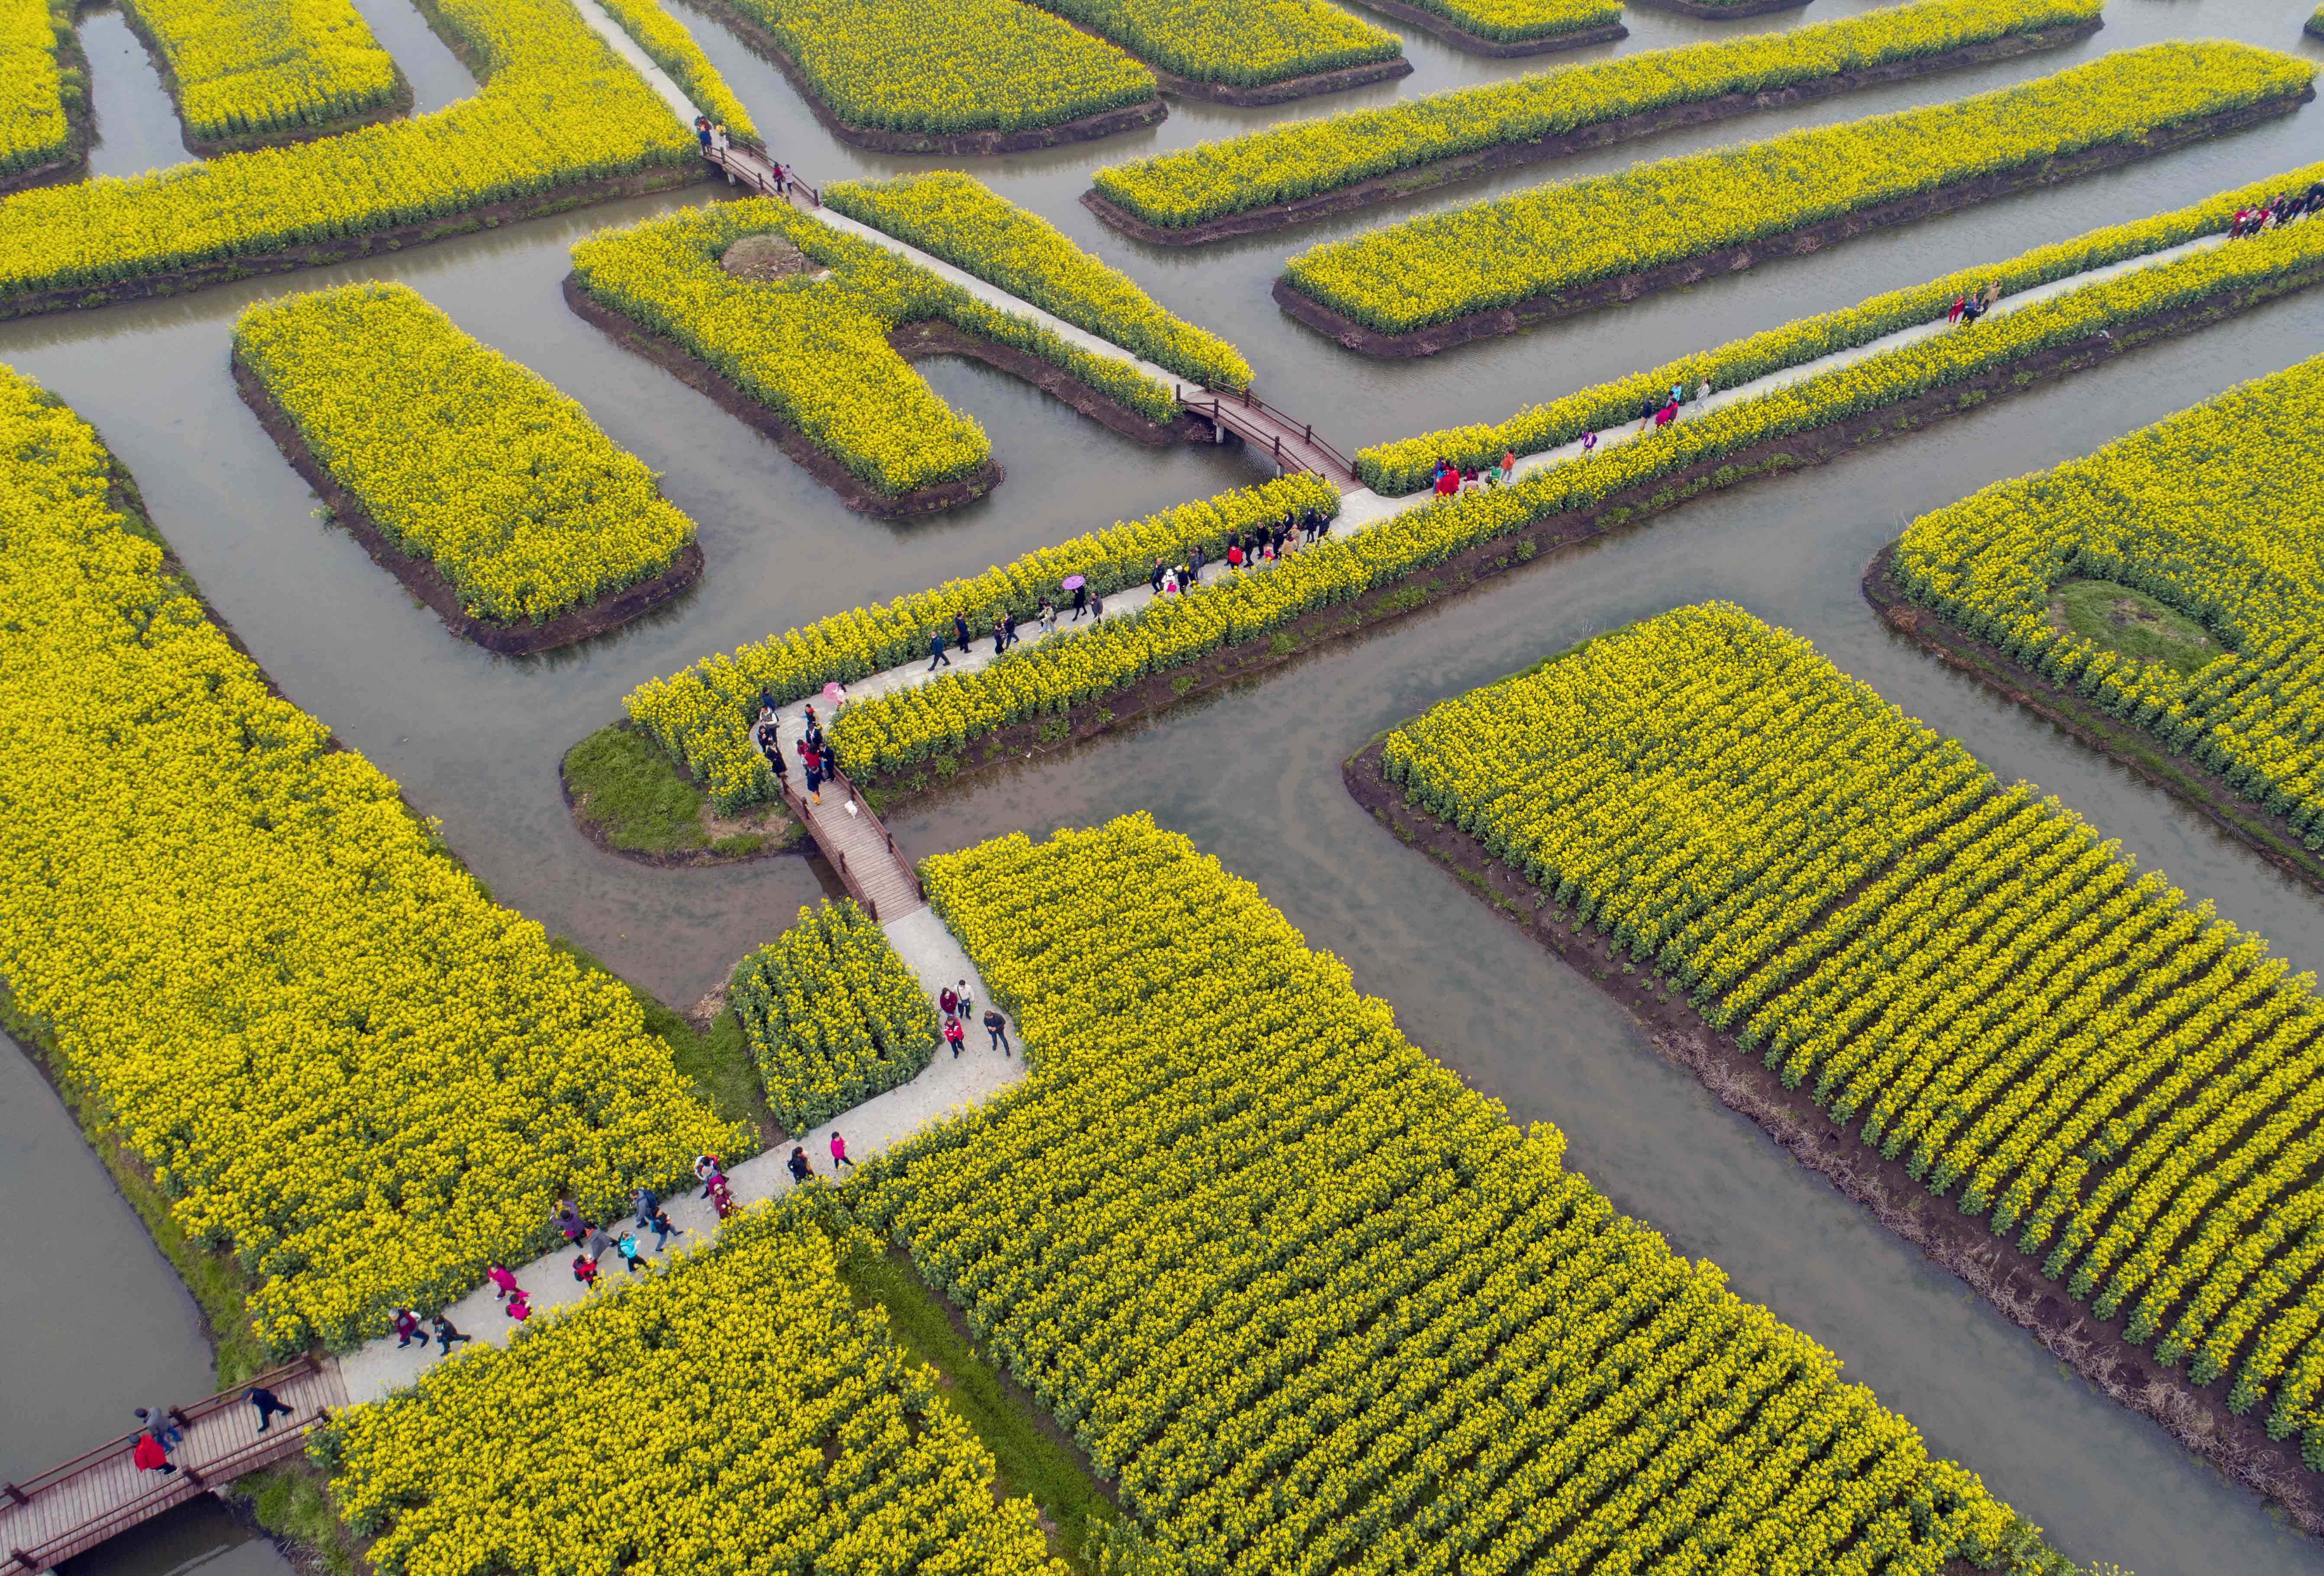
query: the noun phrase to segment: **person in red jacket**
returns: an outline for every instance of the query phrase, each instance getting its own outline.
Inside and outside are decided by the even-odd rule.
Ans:
[[[169,1461],[166,1452],[159,1439],[149,1431],[139,1433],[133,1450],[133,1462],[139,1470],[154,1471],[165,1475],[174,1475],[179,1469]]]

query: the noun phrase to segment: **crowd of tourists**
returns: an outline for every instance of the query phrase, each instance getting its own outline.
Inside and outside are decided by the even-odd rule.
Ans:
[[[2229,240],[2247,238],[2304,218],[2324,207],[2324,180],[2313,182],[2304,194],[2280,194],[2260,205],[2236,210],[2227,233]]]

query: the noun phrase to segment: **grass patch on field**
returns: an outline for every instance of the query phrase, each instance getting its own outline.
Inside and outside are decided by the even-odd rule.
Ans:
[[[600,827],[615,849],[643,853],[688,853],[705,848],[709,842],[701,824],[708,798],[647,735],[618,723],[599,730],[571,749],[563,768],[579,815]]]
[[[1008,1497],[1029,1496],[1050,1525],[1055,1547],[1077,1573],[1092,1571],[1084,1546],[1091,1536],[1116,1525],[1122,1517],[1095,1479],[1055,1433],[1035,1403],[1006,1381],[1000,1369],[977,1350],[954,1323],[947,1304],[920,1277],[908,1259],[893,1251],[882,1256],[843,1255],[839,1271],[861,1307],[876,1303],[887,1311],[893,1334],[914,1360],[927,1363],[943,1376],[942,1397],[992,1453],[997,1464],[996,1488]]]
[[[2127,585],[2099,579],[2071,579],[2061,582],[2052,594],[2052,622],[2127,659],[2161,663],[2183,677],[2190,677],[2227,649],[2198,621],[2174,610],[2148,594]]]

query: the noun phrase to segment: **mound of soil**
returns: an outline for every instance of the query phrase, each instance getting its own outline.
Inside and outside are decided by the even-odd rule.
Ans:
[[[819,270],[795,244],[780,235],[762,232],[745,235],[732,243],[721,259],[722,267],[731,276],[750,281],[769,282],[789,277],[826,273],[828,270]]]

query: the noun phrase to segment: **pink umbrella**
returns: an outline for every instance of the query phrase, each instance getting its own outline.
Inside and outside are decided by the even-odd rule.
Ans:
[[[1079,588],[1086,583],[1084,577],[1079,574],[1066,576],[1061,583],[1062,588],[1068,591]]]
[[[822,693],[827,703],[835,704],[843,697],[844,692],[840,684],[835,681],[826,683]]]

